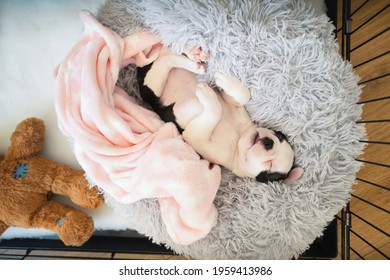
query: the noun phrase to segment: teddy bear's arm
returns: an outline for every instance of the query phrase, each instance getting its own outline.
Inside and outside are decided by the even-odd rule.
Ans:
[[[21,158],[28,157],[37,153],[41,150],[44,143],[44,136],[45,128],[44,123],[42,120],[35,118],[28,118],[18,124],[14,132],[11,137],[11,144],[8,150],[7,157],[17,159]]]
[[[4,222],[0,220],[0,236],[5,232],[8,227]]]

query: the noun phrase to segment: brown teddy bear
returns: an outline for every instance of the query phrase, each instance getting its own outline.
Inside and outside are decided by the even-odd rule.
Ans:
[[[11,138],[11,144],[5,157],[0,157],[0,235],[10,226],[29,228],[42,228],[50,230],[58,234],[59,238],[68,246],[80,246],[89,239],[92,234],[94,227],[93,219],[84,213],[62,203],[49,200],[52,193],[68,196],[76,204],[86,208],[96,208],[103,204],[103,198],[96,187],[91,188],[85,178],[83,170],[75,170],[65,165],[57,163],[37,154],[43,146],[45,128],[43,120],[35,118],[28,118],[18,124]]]

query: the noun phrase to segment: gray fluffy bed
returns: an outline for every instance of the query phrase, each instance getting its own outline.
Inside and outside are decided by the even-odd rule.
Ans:
[[[280,183],[262,184],[251,180],[238,178],[224,169],[222,183],[214,202],[219,212],[218,224],[207,237],[188,246],[180,246],[173,243],[165,232],[156,200],[144,200],[128,205],[121,204],[107,196],[107,202],[128,219],[129,226],[151,238],[156,243],[163,244],[177,253],[199,259],[290,259],[299,256],[323,232],[324,228],[349,200],[356,173],[362,165],[353,159],[362,152],[363,146],[358,140],[365,137],[364,126],[355,123],[360,117],[361,107],[356,105],[361,90],[357,84],[358,78],[353,72],[351,65],[342,60],[333,32],[334,28],[325,15],[318,15],[310,5],[300,0],[193,1],[189,0],[109,0],[98,12],[98,20],[123,36],[142,30],[149,30],[160,35],[166,45],[179,52],[187,45],[200,46],[212,55],[208,65],[208,74],[201,79],[212,83],[213,72],[218,71],[235,74],[250,89],[252,96],[247,108],[252,118],[263,126],[283,131],[289,136],[296,153],[296,163],[306,169],[303,178],[290,187]],[[119,82],[131,95],[137,95],[134,76],[134,68],[128,67],[121,74]]]

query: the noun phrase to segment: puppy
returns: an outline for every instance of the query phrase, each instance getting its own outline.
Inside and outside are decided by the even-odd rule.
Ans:
[[[209,56],[198,47],[184,55],[175,54],[163,48],[158,58],[151,64],[139,69],[137,75],[141,98],[146,102],[150,104],[154,111],[166,122],[173,122],[182,134],[185,141],[201,156],[210,162],[224,166],[238,176],[253,178],[260,182],[281,181],[287,183],[299,179],[303,173],[303,169],[294,165],[294,152],[283,133],[260,127],[251,120],[244,106],[250,100],[250,91],[234,76],[215,73],[215,83],[221,90],[214,90],[204,83],[197,83],[196,74],[204,74],[206,70],[204,62]]]

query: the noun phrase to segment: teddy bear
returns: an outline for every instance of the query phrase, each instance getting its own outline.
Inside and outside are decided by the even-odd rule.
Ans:
[[[92,209],[97,208],[103,204],[104,200],[102,195],[96,186],[91,187],[84,175],[84,171],[73,169],[66,165],[58,163],[38,154],[44,143],[45,126],[43,120],[36,118],[28,118],[18,124],[10,139],[11,143],[5,156],[0,156],[0,236],[8,227],[43,228],[55,232],[66,246],[80,246],[86,242],[92,234],[94,229],[94,223],[92,218],[83,212],[67,205],[50,199],[52,194],[64,195],[68,197],[76,204],[82,207]]]

